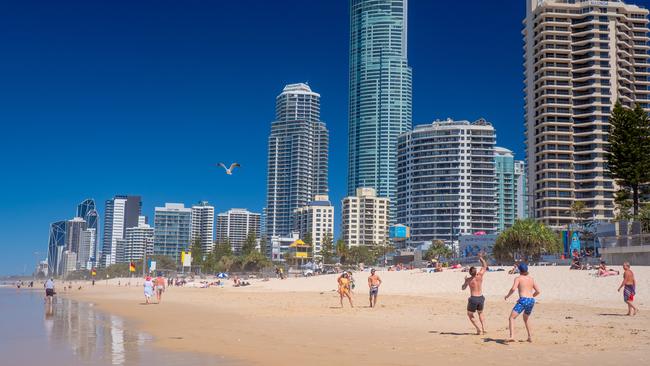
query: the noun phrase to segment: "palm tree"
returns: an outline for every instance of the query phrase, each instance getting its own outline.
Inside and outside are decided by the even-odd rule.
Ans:
[[[542,254],[557,254],[562,250],[558,234],[553,231],[543,224],[532,219],[517,220],[512,227],[501,233],[497,239],[493,252],[496,259],[503,262],[510,262],[514,260],[516,256],[538,260]]]
[[[570,211],[572,215],[575,219],[574,223],[581,223],[581,222],[584,218],[584,214],[586,210],[586,206],[585,202],[581,201],[575,201],[571,204],[570,209]]]

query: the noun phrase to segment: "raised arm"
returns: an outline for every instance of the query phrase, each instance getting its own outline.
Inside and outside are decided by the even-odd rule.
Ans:
[[[479,254],[479,259],[481,263],[481,268],[479,272],[479,274],[483,275],[487,270],[488,266],[483,254]]]
[[[504,298],[506,300],[516,291],[519,285],[519,278],[516,278],[513,283],[513,285],[509,292],[508,293]]]

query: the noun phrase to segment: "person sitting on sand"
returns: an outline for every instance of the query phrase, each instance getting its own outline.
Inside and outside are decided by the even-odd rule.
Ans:
[[[481,263],[481,269],[477,271],[476,267],[471,267],[469,270],[470,277],[465,277],[465,281],[461,288],[464,290],[468,287],[470,288],[470,298],[468,299],[467,312],[469,319],[476,329],[478,335],[485,334],[485,329],[484,325],[485,321],[483,313],[484,308],[485,298],[482,293],[482,287],[484,275],[487,270],[487,263],[483,257],[483,253],[479,254],[479,259]],[[479,329],[474,316],[474,312],[478,312],[478,315],[481,326]]]
[[[343,307],[343,297],[347,297],[349,301],[351,307],[354,307],[353,304],[351,297],[350,283],[349,276],[347,272],[344,272],[338,279],[338,291],[340,295],[340,304],[342,309]]]
[[[535,303],[535,298],[541,293],[534,279],[528,275],[528,264],[521,262],[518,267],[520,274],[514,281],[512,288],[504,298],[506,301],[517,289],[519,294],[519,299],[512,311],[509,318],[509,337],[508,342],[514,342],[514,322],[520,313],[524,313],[523,318],[528,335],[527,342],[532,342],[531,329],[529,322],[529,318],[532,313]]]
[[[153,297],[154,293],[154,285],[151,277],[147,276],[144,283],[144,290],[145,300],[146,304],[149,304],[152,297]]]
[[[605,261],[601,261],[596,275],[599,277],[605,277],[613,275],[619,275],[620,273],[619,271],[607,268],[606,263]]]
[[[623,288],[624,290],[623,295],[624,301],[628,306],[628,311],[627,315],[630,316],[636,315],[638,312],[638,308],[635,307],[633,303],[635,295],[636,283],[634,274],[631,270],[630,262],[624,262],[623,266],[624,272],[624,277],[622,282],[618,289],[619,293]]]

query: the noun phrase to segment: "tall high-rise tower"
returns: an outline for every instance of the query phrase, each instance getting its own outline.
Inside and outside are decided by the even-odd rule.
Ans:
[[[267,199],[266,216],[266,236],[288,236],[292,230],[294,211],[312,201],[316,195],[328,195],[328,153],[329,133],[324,123],[320,119],[320,95],[312,91],[307,84],[288,84],[276,99],[276,120],[272,123],[268,149]]]
[[[102,256],[102,265],[107,266],[117,263],[117,244],[118,240],[123,240],[127,228],[138,227],[138,221],[141,211],[142,202],[140,196],[129,196],[119,195],[111,199],[106,201],[105,208]]]
[[[396,202],[397,160],[397,136],[411,128],[412,120],[412,71],[407,62],[407,16],[408,0],[350,0],[349,123],[349,144],[348,195],[353,196],[359,187],[374,187],[379,197],[389,197],[392,206]]]
[[[523,34],[525,42],[525,98],[528,189],[533,201],[534,217],[553,227],[564,227],[572,221],[570,206],[575,200],[584,202],[588,211],[586,216],[604,220],[614,219],[614,182],[608,175],[606,164],[606,150],[610,126],[608,121],[614,102],[619,101],[628,107],[639,102],[647,111],[650,92],[650,82],[648,78],[648,10],[619,1],[527,0],[527,12]]]
[[[206,201],[202,201],[192,206],[192,219],[191,224],[192,228],[191,237],[192,246],[197,239],[201,244],[203,254],[207,254],[213,250],[214,244],[214,221],[215,223],[214,207],[210,205]]]

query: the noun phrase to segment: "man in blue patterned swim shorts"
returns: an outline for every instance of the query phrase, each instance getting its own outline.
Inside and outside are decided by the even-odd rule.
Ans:
[[[524,313],[523,318],[528,335],[527,342],[532,342],[531,331],[531,327],[529,322],[529,318],[532,313],[535,303],[535,298],[541,293],[533,278],[528,275],[528,265],[522,262],[518,267],[520,274],[514,281],[513,285],[509,292],[505,297],[506,301],[517,289],[519,294],[519,298],[510,315],[509,320],[509,337],[508,342],[514,342],[514,321],[522,312]]]

